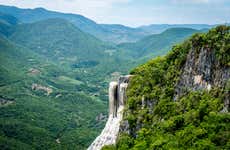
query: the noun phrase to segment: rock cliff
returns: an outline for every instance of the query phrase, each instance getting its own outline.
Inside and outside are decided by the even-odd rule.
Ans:
[[[217,88],[221,88],[225,87],[230,76],[230,67],[228,66],[221,65],[220,61],[217,58],[215,54],[216,50],[212,48],[208,45],[199,47],[192,45],[192,47],[187,56],[185,64],[182,69],[182,73],[180,76],[175,88],[175,95],[174,100],[176,100],[190,91],[205,90],[210,91],[213,87]],[[225,105],[224,111],[228,111],[226,110],[229,109],[230,102],[229,104],[229,97],[226,97],[224,101]],[[228,55],[230,54],[225,54]]]
[[[176,87],[176,93],[178,96],[184,94],[186,89],[187,90],[194,90],[205,89],[209,90],[213,87],[224,87],[228,79],[229,79],[230,73],[229,67],[221,66],[215,56],[215,51],[210,48],[211,47],[205,46],[207,47],[202,47],[197,50],[193,47],[192,48],[187,56],[186,62],[183,68],[182,75],[181,73],[180,79]]]

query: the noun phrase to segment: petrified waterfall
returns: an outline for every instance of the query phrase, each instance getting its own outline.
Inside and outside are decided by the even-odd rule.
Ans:
[[[119,131],[120,125],[123,115],[123,109],[125,104],[126,98],[126,89],[128,85],[129,80],[131,76],[130,75],[126,75],[119,78],[118,82],[110,82],[109,87],[109,117],[104,129],[103,129],[101,133],[94,141],[89,147],[88,150],[100,150],[103,146],[108,145],[115,144]]]

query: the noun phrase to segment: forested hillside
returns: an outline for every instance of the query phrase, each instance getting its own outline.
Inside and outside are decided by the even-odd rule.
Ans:
[[[191,36],[193,33],[202,32],[204,31],[198,30],[197,30],[189,28],[170,28],[172,29],[167,29],[167,30],[159,34],[154,34],[146,37],[134,43],[123,43],[117,46],[130,54],[127,55],[131,55],[135,57],[146,57],[150,58],[154,56],[158,56],[166,54],[168,51],[172,46],[172,45],[182,41],[187,37]]]
[[[230,74],[230,26],[219,26],[212,29],[207,33],[196,34],[181,44],[176,44],[166,56],[154,59],[134,69],[131,73],[134,77],[131,80],[128,90],[128,99],[125,113],[124,126],[116,145],[106,146],[102,150],[111,149],[117,149],[121,150],[132,149],[138,150],[153,149],[230,149],[230,130],[229,97],[230,84],[229,80]]]
[[[96,97],[92,97],[87,93],[94,92],[80,85],[84,83],[69,76],[65,70],[46,58],[25,47],[19,45],[12,42],[5,37],[1,36],[0,39],[0,69],[1,73],[0,100],[0,107],[1,111],[0,116],[0,144],[2,149],[30,149],[59,148],[75,147],[82,149],[88,145],[98,133],[98,132],[104,125],[103,120],[96,121],[95,118],[101,113],[106,114],[105,103],[100,100]]]

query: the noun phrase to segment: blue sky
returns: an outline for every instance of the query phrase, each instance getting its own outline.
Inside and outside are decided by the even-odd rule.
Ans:
[[[117,24],[121,24],[131,26],[137,26],[151,24],[183,24],[198,23],[213,24],[230,22],[230,0],[0,0],[0,4],[8,5],[12,5],[24,8],[30,8],[43,7],[47,9],[64,12],[80,14],[94,20],[99,23]]]

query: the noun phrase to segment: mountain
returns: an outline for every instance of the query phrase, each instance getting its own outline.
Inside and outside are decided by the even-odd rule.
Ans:
[[[114,34],[112,34],[108,37],[108,41],[114,41],[112,40],[117,39],[115,42],[116,43],[133,42],[135,42],[146,36],[150,34],[147,30],[146,32],[137,28],[133,28],[117,24],[100,24],[101,27],[107,31],[109,31]],[[101,39],[103,38],[102,36]],[[117,41],[118,40],[119,38],[119,41]]]
[[[168,29],[173,28],[190,28],[198,30],[205,29],[209,29],[217,25],[200,24],[151,24],[153,25],[148,25],[139,27],[138,29],[140,29],[144,31],[149,32],[152,34],[158,34]]]
[[[18,20],[16,17],[9,15],[8,14],[0,13],[0,22],[3,23],[7,24],[8,25],[14,25],[18,24],[19,21]]]
[[[115,145],[105,146],[103,150],[143,149],[229,149],[230,127],[229,99],[230,95],[229,91],[230,79],[230,55],[229,51],[230,31],[230,26],[221,25],[208,31],[207,33],[201,33],[193,35],[183,43],[175,45],[169,53],[165,56],[151,60],[131,71],[132,76],[126,91],[126,104],[123,115],[123,120],[118,128],[120,132]]]
[[[0,13],[0,34],[3,34],[1,35],[7,36],[13,32],[13,30],[12,26],[13,26],[19,23],[18,19],[10,15],[6,14]]]
[[[80,29],[83,31],[91,34],[102,40],[111,42],[116,43],[126,42],[130,41],[135,41],[147,35],[145,32],[128,27],[123,26],[119,25],[105,25],[103,24],[101,25],[81,15],[73,14],[62,13],[53,11],[50,11],[43,8],[29,9],[21,9],[16,7],[0,5],[0,12],[14,16],[24,23],[31,23],[47,19],[54,18],[59,18],[67,20],[75,25]]]
[[[33,23],[16,25],[14,32],[8,38],[17,43],[29,48],[38,53],[54,59],[59,59],[62,57],[70,57],[77,56],[79,61],[83,59],[90,59],[97,58],[104,54],[104,50],[109,48],[107,45],[107,48],[103,42],[90,35],[83,32],[71,23],[65,20],[61,19],[49,19]]]
[[[69,74],[93,85],[98,84],[104,84],[105,77],[110,76],[116,70],[120,72],[126,71],[129,66],[120,65],[128,59],[124,56],[120,55],[118,49],[117,51],[116,46],[106,43],[94,37],[87,33],[83,32],[71,23],[65,20],[56,18],[57,19],[50,19],[39,21],[34,23],[20,24],[15,26],[14,31],[8,38],[16,43],[21,45],[41,55],[47,59],[52,61],[59,65],[61,65],[65,70],[69,70]],[[95,83],[90,83],[93,81]],[[132,60],[129,61],[132,63]]]
[[[146,37],[134,43],[123,43],[117,46],[124,51],[128,52],[131,55],[138,58],[141,57],[148,56],[149,58],[153,56],[157,56],[166,54],[169,48],[170,49],[171,48],[173,44],[180,42],[194,33],[198,32],[202,32],[203,31],[187,28],[170,28],[172,29],[167,29],[167,30],[159,34],[154,34]]]
[[[64,19],[72,23],[84,32],[88,33],[104,41],[118,44],[120,43],[131,42],[135,42],[145,37],[146,36],[153,34],[158,34],[170,28],[191,28],[199,30],[205,28],[210,28],[216,25],[196,24],[182,24],[176,25],[160,24],[156,24],[134,28],[121,25],[117,24],[99,24],[90,19],[78,14],[63,13],[52,11],[47,10],[43,8],[27,9],[23,9],[12,6],[8,6],[0,5],[0,12],[6,14],[8,14],[17,18],[23,23],[31,23],[43,20],[54,18],[59,18]]]

